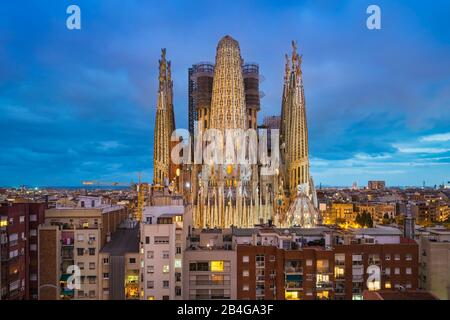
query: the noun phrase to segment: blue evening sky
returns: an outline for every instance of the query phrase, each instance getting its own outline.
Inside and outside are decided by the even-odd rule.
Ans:
[[[166,47],[168,58],[172,60],[177,127],[187,128],[187,69],[192,63],[214,60],[216,45],[222,36],[229,34],[240,42],[242,56],[246,61],[259,63],[264,79],[260,88],[265,94],[259,119],[280,112],[280,107],[285,53],[290,51],[291,40],[297,40],[302,54],[309,132],[311,170],[317,184],[336,185],[366,184],[368,179],[385,179],[388,185],[434,185],[450,179],[450,1],[382,1],[378,0],[332,1],[226,1],[52,0],[2,1],[0,8],[0,185],[79,185],[82,180],[94,180],[128,182],[135,179],[141,171],[146,181],[152,178],[153,134],[160,48]],[[372,31],[366,28],[366,8],[371,4],[380,5],[382,15],[382,30]],[[82,29],[71,31],[66,28],[66,9],[72,3],[81,7]]]

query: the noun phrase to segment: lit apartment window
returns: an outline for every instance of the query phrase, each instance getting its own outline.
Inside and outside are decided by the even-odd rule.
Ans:
[[[247,270],[243,270],[243,277],[248,277],[249,275],[249,271]]]
[[[406,254],[406,260],[408,261],[412,261],[412,254]]]
[[[147,289],[154,289],[154,281],[147,281]]]
[[[180,259],[175,259],[175,263],[174,264],[175,268],[181,268],[182,266],[182,260]]]
[[[154,266],[147,266],[147,273],[152,274],[154,273]]]
[[[165,259],[169,259],[169,251],[163,251],[162,254],[162,258]]]
[[[407,275],[411,275],[412,273],[412,268],[406,268],[406,273]]]
[[[400,268],[395,268],[394,273],[395,275],[399,275],[400,273]]]
[[[77,237],[77,241],[81,242],[84,241],[84,235],[82,234],[78,234]]]
[[[242,290],[245,291],[249,291],[249,285],[245,284],[244,283]]]
[[[147,300],[155,300],[155,297],[153,296],[147,296]]]
[[[224,270],[224,261],[218,260],[220,261],[211,261],[210,264],[210,271],[215,272],[223,272]]]
[[[390,254],[386,254],[385,256],[385,260],[388,261],[392,260],[391,259],[391,255]]]
[[[84,270],[84,262],[78,262],[78,264],[77,264],[80,270]]]
[[[242,258],[243,263],[248,263],[249,261],[249,256],[243,256],[243,260]]]
[[[95,268],[95,263],[94,262],[90,262],[89,264],[89,268],[90,270],[94,270]]]
[[[147,251],[147,258],[149,259],[153,259],[154,257],[154,252],[152,251]]]
[[[165,280],[163,282],[163,288],[169,288],[169,281]]]
[[[169,265],[164,265],[163,268],[163,273],[169,273],[169,269],[170,271]]]
[[[306,266],[312,266],[313,265],[313,261],[311,259],[307,259],[309,260],[306,260]]]
[[[400,260],[400,254],[395,254],[395,259],[396,261]]]
[[[20,216],[19,218],[19,222],[22,223],[26,222],[25,221],[25,216]]]
[[[388,281],[386,281],[385,284],[385,289],[391,289],[392,287],[390,282]]]

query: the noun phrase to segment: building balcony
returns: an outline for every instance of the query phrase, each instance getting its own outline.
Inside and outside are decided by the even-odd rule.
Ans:
[[[316,289],[332,289],[333,287],[333,283],[329,281],[327,282],[320,282],[316,283]]]
[[[303,268],[301,267],[286,267],[285,269],[285,273],[288,274],[303,274]]]
[[[194,280],[189,282],[189,284],[192,286],[219,286],[230,285],[232,280],[213,281],[215,280]]]
[[[302,290],[303,288],[303,282],[297,282],[289,281],[291,282],[286,282],[285,285],[285,289],[293,289]]]
[[[316,273],[319,274],[330,274],[332,273],[331,269],[327,268],[317,268]]]

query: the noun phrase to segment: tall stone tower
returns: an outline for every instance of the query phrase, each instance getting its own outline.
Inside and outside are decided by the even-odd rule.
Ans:
[[[281,141],[284,164],[285,187],[288,189],[291,198],[297,195],[299,185],[306,187],[306,191],[309,195],[312,187],[314,186],[310,185],[310,179],[308,153],[308,133],[306,115],[306,110],[301,66],[302,58],[297,52],[296,42],[292,42],[293,47],[291,61],[286,54],[286,61],[285,78],[282,103]]]
[[[241,55],[238,42],[229,36],[225,36],[220,41],[217,48],[215,69],[214,74],[211,108],[211,123],[210,128],[222,130],[227,129],[246,129],[245,97]]]
[[[166,60],[166,49],[162,49],[161,59],[159,61],[159,82],[156,121],[154,135],[154,173],[153,180],[155,185],[163,185],[168,183],[172,177],[171,174],[170,155],[171,145],[170,141],[171,135],[175,127],[175,123],[173,107],[173,83],[171,77],[171,62]]]

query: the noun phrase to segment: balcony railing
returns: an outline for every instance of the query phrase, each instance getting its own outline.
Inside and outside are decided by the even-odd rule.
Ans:
[[[286,267],[285,269],[285,273],[295,273],[302,274],[303,272],[303,268],[301,267]]]
[[[319,289],[329,289],[333,287],[333,283],[331,282],[320,282],[316,283],[316,288]]]
[[[296,282],[292,281],[290,282],[286,282],[285,287],[285,288],[290,289],[299,289],[303,288],[303,282]]]
[[[228,280],[215,281],[213,280],[193,280],[189,282],[191,286],[217,286],[230,285],[232,281]]]

